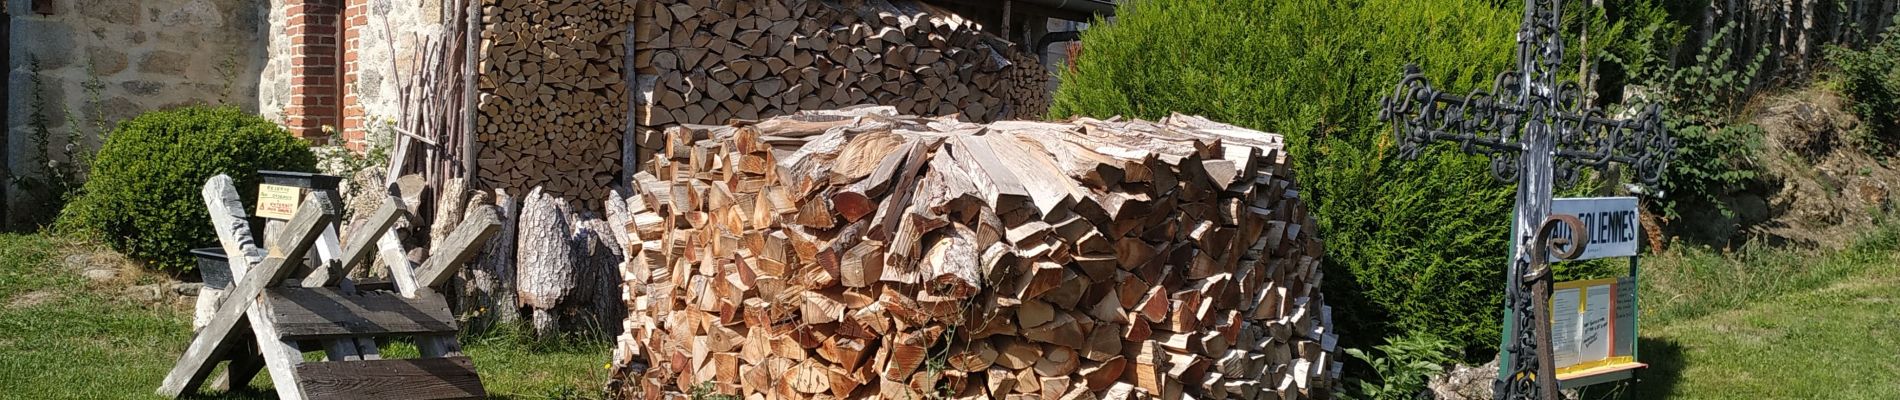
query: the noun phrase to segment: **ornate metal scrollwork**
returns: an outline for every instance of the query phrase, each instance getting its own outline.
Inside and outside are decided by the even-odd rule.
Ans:
[[[1667,134],[1658,104],[1636,105],[1637,114],[1627,119],[1612,119],[1601,109],[1584,106],[1581,91],[1574,82],[1563,83],[1554,93],[1554,100],[1541,105],[1527,102],[1504,103],[1496,93],[1508,93],[1523,74],[1512,72],[1501,75],[1492,91],[1475,91],[1468,95],[1457,95],[1434,88],[1415,66],[1408,66],[1399,86],[1391,96],[1382,99],[1381,119],[1393,124],[1398,157],[1415,160],[1429,144],[1442,141],[1456,143],[1462,152],[1490,157],[1493,176],[1502,181],[1513,182],[1518,179],[1518,161],[1523,150],[1522,133],[1537,124],[1549,129],[1557,146],[1557,167],[1553,172],[1561,185],[1568,186],[1580,181],[1582,168],[1604,169],[1614,164],[1628,165],[1638,181],[1648,185],[1657,185],[1675,150],[1676,141]]]
[[[1515,181],[1518,168],[1517,160],[1524,149],[1519,141],[1520,121],[1526,114],[1518,104],[1502,102],[1492,93],[1513,93],[1519,74],[1501,73],[1495,84],[1495,92],[1480,91],[1464,96],[1444,92],[1432,86],[1415,65],[1407,65],[1404,77],[1392,96],[1382,99],[1381,119],[1393,123],[1399,158],[1416,160],[1426,146],[1438,141],[1455,142],[1466,153],[1490,157],[1493,176],[1500,180]]]
[[[1646,104],[1631,107],[1635,115],[1624,119],[1611,118],[1604,110],[1589,106],[1583,88],[1575,82],[1559,82],[1557,72],[1561,66],[1564,45],[1559,34],[1562,0],[1529,0],[1519,34],[1517,69],[1500,74],[1489,91],[1476,91],[1468,95],[1452,94],[1432,86],[1416,65],[1408,65],[1394,93],[1382,99],[1381,120],[1393,123],[1400,158],[1415,159],[1426,145],[1439,141],[1457,142],[1463,152],[1490,157],[1493,176],[1506,182],[1516,181],[1524,134],[1538,124],[1550,130],[1558,145],[1556,181],[1568,187],[1579,181],[1583,167],[1603,169],[1615,164],[1629,165],[1638,181],[1650,186],[1658,183],[1675,149],[1675,140],[1669,137],[1662,122],[1660,105]]]
[[[1554,379],[1536,379],[1551,376],[1547,345],[1549,329],[1541,305],[1548,295],[1548,256],[1581,252],[1585,242],[1566,243],[1551,239],[1545,229],[1564,224],[1578,225],[1572,232],[1583,231],[1575,217],[1546,220],[1553,185],[1570,186],[1581,180],[1583,169],[1627,165],[1642,184],[1658,184],[1675,150],[1675,141],[1668,136],[1659,105],[1633,106],[1631,117],[1618,119],[1604,110],[1590,106],[1584,88],[1573,82],[1560,82],[1557,75],[1562,65],[1564,44],[1560,36],[1562,0],[1528,0],[1518,35],[1516,69],[1499,75],[1490,90],[1458,95],[1435,88],[1416,66],[1407,66],[1393,93],[1381,100],[1380,119],[1393,125],[1397,157],[1413,160],[1435,142],[1455,142],[1464,153],[1488,157],[1492,175],[1502,181],[1519,183],[1518,232],[1534,231],[1537,235],[1515,238],[1521,250],[1510,266],[1507,302],[1513,325],[1505,347],[1511,356],[1511,369],[1495,383],[1500,398],[1544,399],[1556,396]],[[1559,244],[1563,249],[1544,248]]]

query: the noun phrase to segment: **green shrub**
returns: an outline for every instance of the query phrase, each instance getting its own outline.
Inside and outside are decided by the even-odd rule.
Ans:
[[[1461,348],[1483,349],[1496,347],[1513,188],[1489,176],[1487,160],[1441,147],[1412,162],[1392,158],[1392,127],[1376,120],[1379,98],[1394,91],[1404,64],[1417,63],[1437,85],[1454,90],[1489,89],[1491,78],[1511,67],[1520,8],[1478,0],[1435,1],[1377,0],[1346,2],[1324,0],[1240,1],[1150,0],[1122,3],[1116,22],[1099,24],[1083,34],[1084,50],[1056,93],[1052,115],[1127,116],[1153,119],[1178,111],[1286,135],[1304,197],[1311,203],[1327,248],[1325,289],[1347,343],[1368,346],[1392,331],[1417,332],[1445,338]]]
[[[60,227],[100,239],[116,250],[147,262],[159,270],[183,272],[192,268],[187,251],[192,248],[215,245],[216,239],[200,194],[206,180],[218,174],[231,175],[248,205],[254,203],[257,170],[313,171],[315,161],[306,143],[268,120],[231,108],[188,107],[167,111],[151,112],[120,123],[98,152],[81,195],[64,209],[59,220]]]
[[[1850,100],[1850,109],[1861,121],[1860,131],[1856,133],[1858,143],[1879,155],[1900,142],[1900,24],[1896,24],[1881,35],[1880,41],[1863,50],[1834,46],[1827,48],[1827,59],[1838,71],[1833,78],[1843,94]]]
[[[1368,400],[1400,400],[1420,398],[1419,394],[1427,389],[1430,378],[1442,371],[1444,365],[1456,362],[1449,354],[1458,348],[1451,343],[1435,337],[1418,335],[1388,339],[1387,344],[1375,346],[1376,355],[1357,348],[1345,349],[1346,354],[1370,365],[1378,378],[1374,380],[1352,378],[1348,380],[1349,384],[1342,386],[1342,398]]]
[[[1701,209],[1715,210],[1725,215],[1732,214],[1724,198],[1751,183],[1760,175],[1760,166],[1755,159],[1762,145],[1763,131],[1758,127],[1742,122],[1738,115],[1753,92],[1769,51],[1754,52],[1752,58],[1737,52],[1729,33],[1736,29],[1733,25],[1716,30],[1692,56],[1690,62],[1676,63],[1674,50],[1683,44],[1686,24],[1671,18],[1650,18],[1644,27],[1627,41],[1630,45],[1615,49],[1605,56],[1605,61],[1627,71],[1629,82],[1650,91],[1643,96],[1664,106],[1666,127],[1678,143],[1675,158],[1665,171],[1654,206],[1667,218],[1678,219],[1685,212]]]

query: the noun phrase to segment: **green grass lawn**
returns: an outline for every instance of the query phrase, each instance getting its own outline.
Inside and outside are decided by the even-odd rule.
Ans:
[[[1890,224],[1841,251],[1782,250],[1751,248],[1725,253],[1690,248],[1644,258],[1641,360],[1652,365],[1633,382],[1592,388],[1585,398],[1676,399],[1900,399],[1900,268],[1900,226]],[[32,235],[0,234],[0,399],[155,399],[151,393],[189,340],[189,311],[179,307],[143,305],[120,297],[115,286],[91,284],[58,262],[58,255],[69,243]],[[594,398],[605,380],[608,348],[601,343],[541,343],[506,330],[463,338],[493,398]],[[388,358],[413,356],[414,347],[396,342],[383,351]],[[209,396],[213,398],[274,398],[266,391]],[[261,375],[251,386],[268,389],[268,378]]]
[[[68,243],[33,235],[0,234],[0,399],[158,399],[153,393],[190,339],[190,311],[178,307],[142,305],[119,296],[116,287],[94,285],[59,263],[58,254]],[[603,343],[538,343],[506,332],[464,337],[465,353],[473,359],[492,398],[597,398],[605,381],[609,347]],[[413,356],[415,348],[396,342],[383,352],[389,358]],[[275,398],[267,392],[208,396],[212,398]],[[268,374],[260,374],[251,386],[269,388]],[[321,352],[305,354],[307,358],[319,357]]]
[[[1638,373],[1636,383],[1595,388],[1589,398],[1677,399],[1900,399],[1900,270],[1894,267],[1900,253],[1900,229],[1889,224],[1842,251],[1782,250],[1751,248],[1726,254],[1705,250],[1685,250],[1645,258],[1640,357],[1652,367]]]

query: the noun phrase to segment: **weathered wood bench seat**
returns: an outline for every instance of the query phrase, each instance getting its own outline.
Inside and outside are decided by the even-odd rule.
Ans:
[[[343,361],[301,364],[297,368],[298,380],[308,399],[314,400],[325,399],[482,399],[486,394],[472,362],[468,357],[456,357]]]
[[[328,339],[344,337],[407,335],[418,334],[453,335],[459,330],[446,302],[440,294],[426,293],[414,298],[406,298],[395,292],[362,292],[347,295],[337,288],[286,288],[268,289],[265,294],[270,312],[268,318],[277,323],[280,339]]]

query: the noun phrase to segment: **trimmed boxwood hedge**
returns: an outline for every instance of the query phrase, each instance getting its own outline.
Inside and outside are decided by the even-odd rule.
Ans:
[[[180,273],[194,269],[188,249],[217,245],[201,195],[202,186],[211,177],[222,173],[232,177],[247,205],[254,202],[259,170],[315,171],[315,159],[308,144],[269,120],[229,107],[190,106],[173,110],[150,112],[120,123],[105,141],[93,162],[81,195],[63,210],[58,222],[61,227],[102,241],[117,251],[146,262],[157,270]]]

